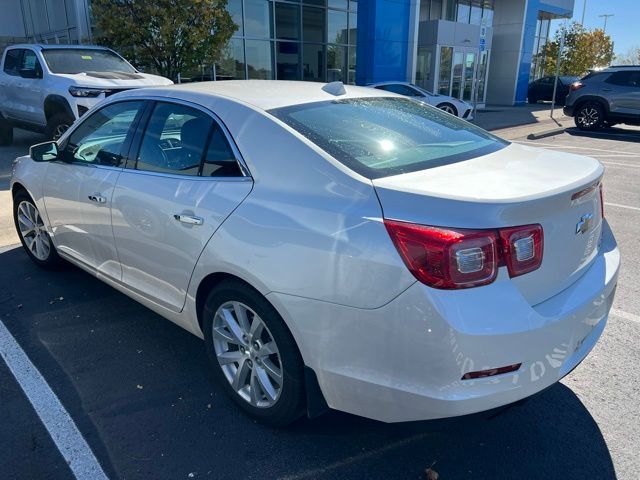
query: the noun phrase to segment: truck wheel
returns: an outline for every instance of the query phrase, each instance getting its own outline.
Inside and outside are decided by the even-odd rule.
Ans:
[[[54,115],[48,120],[46,129],[45,133],[47,137],[53,140],[59,139],[73,123],[75,119],[66,113],[59,113]]]
[[[10,122],[4,119],[0,119],[0,146],[8,146],[12,144],[13,140],[13,127]]]

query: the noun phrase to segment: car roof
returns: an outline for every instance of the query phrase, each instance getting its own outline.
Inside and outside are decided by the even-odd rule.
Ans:
[[[412,83],[404,81],[383,81],[385,82],[381,82],[373,83],[366,86],[371,87],[372,87],[388,85],[399,85],[414,86]]]
[[[221,97],[247,104],[262,110],[267,110],[289,106],[315,102],[368,97],[402,97],[396,94],[370,88],[348,85],[344,85],[345,94],[335,95],[322,88],[329,84],[314,82],[274,80],[223,80],[217,81],[190,83],[160,87],[142,88],[128,91],[118,94],[118,98],[133,96],[163,96],[190,101],[202,101],[202,96]]]
[[[74,45],[65,44],[24,44],[19,44],[9,45],[6,49],[15,48],[33,48],[41,50],[54,49],[81,49],[85,50],[89,49],[96,50],[110,50],[106,47],[94,45],[79,45],[73,44]]]

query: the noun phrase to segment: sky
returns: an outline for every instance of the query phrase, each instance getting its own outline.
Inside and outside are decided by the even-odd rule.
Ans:
[[[632,47],[636,46],[640,47],[640,36],[638,32],[638,21],[640,17],[640,0],[586,0],[586,11],[584,24],[587,29],[603,28],[605,19],[597,16],[603,14],[615,14],[607,19],[606,33],[610,35],[614,43],[614,53],[619,54],[624,54]],[[582,17],[584,0],[575,0],[573,19],[580,23]],[[562,23],[561,19],[552,22],[553,31]]]

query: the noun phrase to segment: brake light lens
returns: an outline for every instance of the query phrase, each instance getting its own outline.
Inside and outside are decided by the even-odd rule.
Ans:
[[[573,83],[570,85],[570,90],[573,91],[579,90],[581,88],[585,86],[582,82],[578,81]]]
[[[407,267],[417,280],[431,287],[442,289],[458,289],[474,287],[492,283],[495,279],[500,265],[506,264],[512,277],[535,270],[541,265],[543,247],[542,238],[542,226],[532,225],[495,230],[478,230],[441,228],[385,219],[384,224],[396,248]]]
[[[529,225],[520,227],[504,228],[499,230],[502,248],[502,257],[508,269],[510,277],[514,277],[528,273],[540,267],[542,261],[543,249],[543,231],[541,225]]]

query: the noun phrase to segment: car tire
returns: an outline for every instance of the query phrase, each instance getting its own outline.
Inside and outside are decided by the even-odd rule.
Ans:
[[[455,116],[458,116],[458,112],[455,106],[450,103],[444,103],[437,105],[437,108],[441,110],[451,114]]]
[[[10,146],[13,142],[13,128],[12,124],[8,121],[4,119],[0,119],[0,146]]]
[[[575,110],[574,117],[574,123],[579,130],[591,131],[600,129],[604,124],[606,120],[605,117],[604,110],[600,104],[593,102],[588,102],[581,105]]]
[[[47,138],[55,141],[72,125],[75,119],[66,113],[59,113],[54,115],[48,120],[45,132]]]
[[[32,261],[42,268],[53,270],[59,269],[63,265],[63,261],[59,256],[55,247],[47,231],[43,220],[37,207],[31,197],[24,191],[20,191],[14,196],[13,203],[13,213],[15,226],[22,245]]]
[[[264,296],[248,285],[238,280],[226,280],[215,287],[208,295],[202,312],[203,328],[207,351],[215,379],[232,399],[247,413],[262,423],[273,426],[284,426],[300,418],[305,411],[304,364],[294,339],[280,315]]]

